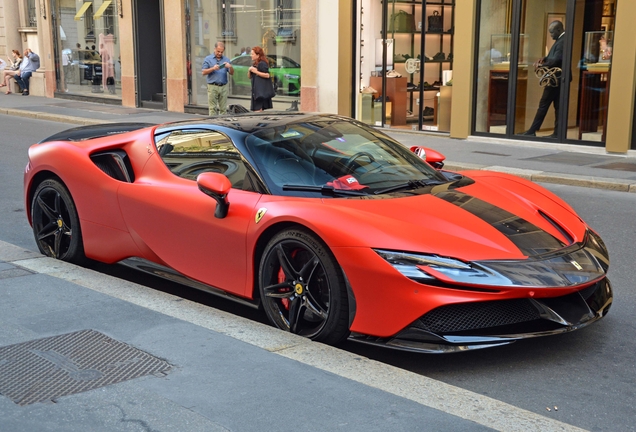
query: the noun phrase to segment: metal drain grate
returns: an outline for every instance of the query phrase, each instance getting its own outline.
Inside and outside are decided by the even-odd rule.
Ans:
[[[165,375],[171,368],[170,364],[145,352],[93,330],[84,330],[67,334],[21,343],[0,348],[0,392],[17,404],[24,405],[53,400],[60,397],[93,389],[147,375]]]

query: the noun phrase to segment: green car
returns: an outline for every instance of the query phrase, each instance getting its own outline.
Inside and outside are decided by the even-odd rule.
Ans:
[[[270,73],[273,77],[275,86],[278,94],[284,95],[297,96],[300,94],[300,64],[290,58],[285,56],[281,57],[282,65],[278,65],[278,59],[276,55],[268,55]],[[234,75],[232,76],[233,90],[234,93],[248,94],[251,92],[251,82],[247,75],[248,70],[252,63],[251,56],[247,55],[242,55],[232,59],[231,63],[234,69]]]

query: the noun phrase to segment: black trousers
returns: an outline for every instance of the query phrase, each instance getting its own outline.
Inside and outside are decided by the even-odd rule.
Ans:
[[[528,132],[536,133],[540,128],[548,111],[551,104],[554,103],[555,113],[555,121],[554,132],[557,133],[558,129],[558,121],[560,97],[560,86],[554,87],[545,86],[544,89],[543,94],[540,100],[538,109],[533,122]]]

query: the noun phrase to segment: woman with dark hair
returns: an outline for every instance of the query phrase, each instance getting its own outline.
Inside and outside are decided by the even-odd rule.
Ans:
[[[263,50],[261,47],[253,47],[250,53],[253,64],[248,71],[248,78],[250,78],[252,83],[252,88],[251,111],[260,111],[273,108],[272,99],[275,93],[270,76],[268,62]]]
[[[10,63],[9,67],[4,69],[2,79],[2,84],[0,84],[0,87],[7,87],[6,94],[11,94],[10,87],[10,80],[15,77],[16,73],[20,68],[23,58],[22,54],[17,50],[12,50],[11,54],[12,54],[13,59],[9,58]]]

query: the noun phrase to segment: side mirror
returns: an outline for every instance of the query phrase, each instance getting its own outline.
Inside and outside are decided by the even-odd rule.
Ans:
[[[227,195],[231,188],[231,184],[228,178],[223,174],[211,172],[205,172],[198,175],[196,180],[199,190],[211,197],[218,203],[215,212],[215,218],[226,218],[230,204],[227,199]]]
[[[442,169],[444,165],[445,156],[442,154],[432,149],[426,147],[420,146],[413,146],[409,149],[419,157],[424,160],[436,169]]]

